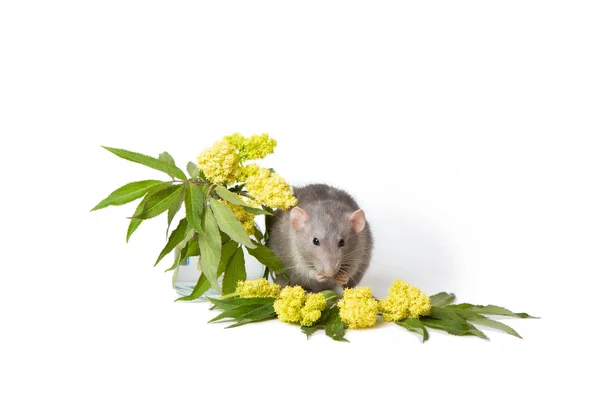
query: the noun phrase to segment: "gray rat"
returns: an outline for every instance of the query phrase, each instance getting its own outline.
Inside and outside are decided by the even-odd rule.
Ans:
[[[269,235],[267,246],[283,261],[289,281],[278,275],[277,280],[279,284],[299,285],[310,291],[316,292],[327,289],[334,290],[340,287],[354,287],[360,282],[370,263],[373,245],[373,238],[364,212],[347,192],[325,184],[313,184],[302,187],[295,187],[293,191],[298,201],[298,205],[290,210],[278,210],[269,222]]]

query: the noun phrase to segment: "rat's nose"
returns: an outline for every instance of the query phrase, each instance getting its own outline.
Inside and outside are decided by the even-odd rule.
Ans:
[[[335,270],[332,264],[326,264],[324,267],[323,271],[323,275],[328,276],[326,277],[331,277],[335,275]]]

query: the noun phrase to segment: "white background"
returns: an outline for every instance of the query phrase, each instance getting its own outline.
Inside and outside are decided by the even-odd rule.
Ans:
[[[599,113],[600,107],[600,14],[597,2],[567,1],[320,2],[171,2],[121,1],[4,1],[0,6],[0,114],[3,230],[3,263],[0,284],[0,354],[1,398],[256,398],[362,397],[389,398],[523,398],[550,394],[590,399],[597,390],[591,379],[598,358],[596,274],[600,265]],[[205,322],[214,315],[205,304],[175,304],[166,263],[151,267],[164,241],[164,220],[145,222],[126,245],[125,230],[134,205],[89,212],[108,192],[129,181],[162,177],[159,173],[116,157],[99,147],[105,145],[155,155],[167,149],[182,166],[223,135],[269,132],[279,142],[275,155],[264,160],[294,184],[323,181],[351,191],[366,211],[377,241],[374,262],[364,280],[381,297],[393,279],[402,278],[430,293],[445,290],[457,293],[459,301],[497,304],[543,317],[538,320],[507,320],[525,339],[487,330],[491,341],[432,333],[428,343],[394,325],[346,334],[351,343],[335,343],[320,332],[307,341],[296,327],[273,322],[229,330]]]

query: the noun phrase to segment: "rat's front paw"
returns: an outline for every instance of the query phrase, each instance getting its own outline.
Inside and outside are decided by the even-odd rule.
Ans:
[[[324,275],[317,272],[315,272],[315,279],[319,282],[324,282],[328,280],[329,278]]]
[[[338,272],[335,276],[334,279],[336,283],[340,285],[344,285],[348,283],[349,281],[349,277],[346,273],[342,272]]]

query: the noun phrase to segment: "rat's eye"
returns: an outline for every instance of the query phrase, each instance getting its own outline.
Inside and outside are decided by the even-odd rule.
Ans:
[[[320,241],[316,238],[313,238],[313,244],[317,246],[321,245],[320,244]]]
[[[344,247],[345,244],[344,239],[340,239],[339,244],[338,242],[339,247]]]

